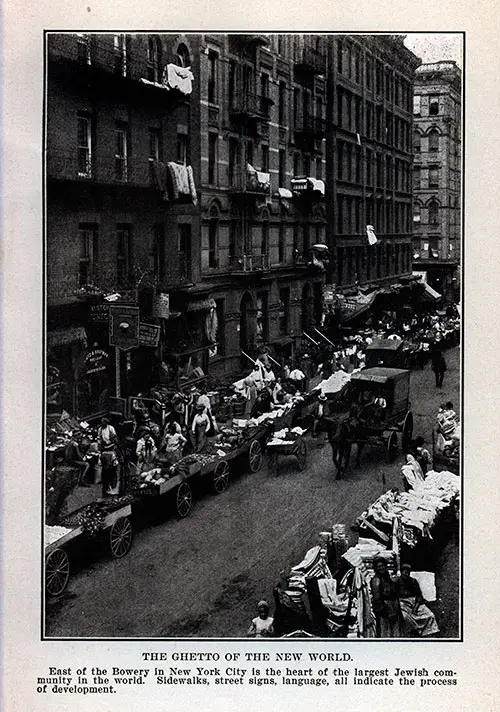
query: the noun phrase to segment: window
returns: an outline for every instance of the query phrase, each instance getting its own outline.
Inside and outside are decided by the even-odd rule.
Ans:
[[[179,245],[178,251],[179,261],[179,277],[186,279],[191,279],[191,225],[187,223],[182,223],[178,225]]]
[[[285,260],[286,242],[286,235],[287,227],[285,221],[285,217],[283,209],[281,213],[281,218],[279,227],[278,246],[278,262],[282,264]]]
[[[420,223],[421,221],[421,207],[419,203],[414,203],[413,208],[413,222],[416,223]]]
[[[322,159],[323,158],[319,157],[316,160],[316,178],[320,180],[322,180],[323,176],[323,170]]]
[[[439,167],[437,166],[430,166],[429,169],[429,187],[438,187],[439,185]]]
[[[245,157],[246,163],[252,165],[253,167],[254,159],[254,150],[253,141],[251,140],[247,140],[245,144]]]
[[[268,307],[268,293],[262,292],[257,294],[256,305],[256,332],[257,340],[261,342],[266,342],[268,339],[268,316],[269,312]]]
[[[230,220],[229,227],[229,256],[234,257],[238,254],[237,250],[238,244],[238,218],[234,217]]]
[[[295,87],[294,89],[293,102],[293,118],[294,124],[297,128],[300,124],[300,118],[299,114],[300,108],[300,92],[299,88]]]
[[[209,133],[208,137],[209,141],[208,152],[208,183],[211,185],[215,185],[217,181],[217,157],[218,137],[218,133]]]
[[[319,121],[320,124],[323,117],[323,102],[322,97],[317,97],[316,100],[316,104],[315,115],[316,117]]]
[[[79,286],[90,284],[94,281],[96,274],[96,269],[98,257],[98,227],[94,224],[87,224],[83,223],[79,225]]]
[[[337,144],[337,179],[342,180],[344,176],[344,142],[338,139]]]
[[[160,223],[153,225],[153,258],[154,274],[160,283],[165,279],[165,236],[164,225]]]
[[[311,174],[311,159],[309,155],[304,155],[303,158],[304,175],[306,176],[310,176]]]
[[[122,76],[128,76],[128,47],[127,36],[123,34],[114,35],[114,69],[116,73]]]
[[[279,313],[279,330],[281,335],[286,335],[288,332],[289,310],[290,304],[290,288],[285,288],[280,290],[279,295],[280,306]]]
[[[419,116],[421,113],[421,96],[419,95],[414,95],[413,100],[413,114]]]
[[[261,255],[267,255],[269,251],[269,223],[267,219],[262,222],[261,243]]]
[[[358,184],[362,182],[361,173],[361,149],[359,146],[355,146],[354,149],[354,182],[358,183]]]
[[[303,254],[304,260],[308,260],[310,248],[311,247],[310,240],[310,226],[308,222],[303,223]]]
[[[212,209],[210,213],[208,243],[208,265],[210,268],[214,268],[218,267],[218,214],[216,210]]]
[[[214,302],[216,303],[217,327],[217,355],[222,356],[225,354],[225,299],[218,299]]]
[[[433,116],[434,115],[438,115],[439,113],[439,95],[433,95],[429,96],[429,115]]]
[[[235,106],[236,90],[237,68],[236,62],[230,59],[229,66],[228,93],[228,103],[230,110]]]
[[[211,103],[217,103],[217,66],[218,56],[216,52],[209,50],[208,59],[208,101]]]
[[[373,84],[373,66],[371,58],[367,57],[366,62],[366,81],[367,89],[371,91]]]
[[[439,133],[435,128],[429,132],[428,138],[429,144],[429,152],[439,152]]]
[[[414,153],[420,153],[421,149],[421,137],[419,132],[415,130],[414,134],[413,147]]]
[[[229,186],[233,187],[235,185],[235,181],[236,177],[239,173],[239,164],[240,148],[238,140],[234,138],[229,138],[229,153],[228,176]]]
[[[434,258],[435,259],[439,258],[439,238],[430,238],[429,241],[428,250],[429,258]]]
[[[286,39],[284,35],[279,34],[278,37],[278,53],[282,56],[284,56],[286,51]]]
[[[366,150],[366,181],[369,186],[373,185],[373,177],[372,154],[371,150]]]
[[[261,149],[261,171],[267,173],[269,172],[269,147],[268,145],[262,144]]]
[[[149,158],[150,162],[154,161],[158,162],[160,159],[160,130],[156,128],[149,128]]]
[[[91,123],[91,119],[88,115],[79,114],[77,118],[77,153],[78,175],[81,177],[90,177],[92,170],[92,146]]]
[[[368,138],[372,137],[373,133],[373,105],[367,102],[366,109],[366,134]]]
[[[181,43],[177,49],[176,56],[176,61],[177,65],[181,67],[186,68],[190,66],[190,60],[189,51],[185,44]]]
[[[287,91],[286,82],[280,80],[279,85],[279,103],[278,107],[279,111],[279,125],[286,125],[286,93]]]
[[[429,205],[429,224],[435,226],[439,225],[439,206],[436,201],[432,201]]]
[[[337,70],[341,75],[343,72],[343,45],[341,40],[337,40]]]
[[[260,93],[261,101],[260,99],[261,106],[261,110],[264,115],[269,115],[269,74],[263,73],[260,78]]]
[[[78,61],[82,64],[91,65],[91,37],[89,34],[81,33],[77,33],[77,53]]]
[[[283,149],[279,149],[279,187],[286,187],[286,151]]]
[[[354,76],[356,83],[360,84],[361,82],[361,60],[360,51],[357,47],[355,50],[355,71]]]
[[[117,282],[118,286],[126,286],[129,282],[131,274],[132,262],[132,235],[131,226],[127,224],[118,224],[116,228],[117,248]]]
[[[418,167],[414,167],[413,170],[413,188],[418,190],[421,186],[421,177],[420,168]]]
[[[161,43],[158,37],[153,36],[149,36],[148,39],[147,64],[147,77],[149,81],[160,82],[161,78],[161,70],[160,66],[161,60]]]
[[[119,181],[127,181],[128,177],[128,126],[123,122],[116,122],[115,127],[115,138],[116,142],[115,147],[115,179]]]
[[[184,133],[178,133],[177,138],[177,162],[186,166],[189,162],[189,138],[188,134]]]
[[[300,153],[296,152],[293,157],[293,175],[296,177],[300,175]]]

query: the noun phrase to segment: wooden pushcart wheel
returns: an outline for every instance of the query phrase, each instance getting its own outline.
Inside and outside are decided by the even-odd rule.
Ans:
[[[393,430],[388,437],[387,442],[387,459],[389,463],[394,462],[398,451],[398,442],[397,433]]]
[[[227,490],[229,483],[229,473],[230,475],[229,465],[227,461],[223,460],[217,464],[213,474],[213,487],[216,493],[221,493]]]
[[[113,524],[110,530],[109,539],[111,555],[115,558],[123,558],[129,551],[132,544],[132,526],[129,517],[119,517]]]
[[[176,493],[176,510],[177,514],[180,518],[184,518],[188,516],[191,510],[192,506],[192,491],[190,485],[184,482],[178,486]]]
[[[297,443],[296,450],[296,455],[298,463],[299,469],[301,472],[305,469],[307,461],[307,448],[306,443],[301,440]]]
[[[249,450],[249,467],[251,472],[254,473],[261,469],[263,459],[261,443],[257,440],[253,440],[251,444]]]
[[[54,596],[60,595],[66,588],[69,578],[70,572],[69,559],[67,553],[62,549],[58,548],[51,552],[47,557],[45,567],[45,574],[46,590],[49,595]]]

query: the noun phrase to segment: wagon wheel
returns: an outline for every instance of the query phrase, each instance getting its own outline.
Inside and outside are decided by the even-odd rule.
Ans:
[[[192,491],[190,485],[184,482],[178,486],[176,493],[176,510],[177,514],[180,518],[184,518],[188,516],[191,510],[192,506]]]
[[[129,517],[119,517],[113,524],[110,530],[109,536],[110,550],[113,558],[123,558],[129,551],[132,544],[132,526]]]
[[[216,493],[221,493],[227,490],[229,483],[229,474],[230,472],[228,463],[225,459],[217,464],[213,474],[213,487]]]
[[[296,452],[295,452],[298,462],[299,470],[302,471],[305,469],[307,460],[307,446],[303,440],[299,440],[296,446]]]
[[[387,459],[389,463],[393,463],[397,455],[398,447],[398,442],[397,433],[393,430],[388,437],[387,442]]]
[[[262,448],[260,442],[257,440],[253,440],[251,444],[249,450],[249,467],[251,472],[254,473],[261,469],[263,456],[262,453]]]
[[[52,596],[60,595],[65,589],[69,579],[70,569],[68,556],[63,549],[57,548],[47,556],[45,567],[45,580],[47,593]]]
[[[410,412],[408,412],[405,417],[402,432],[402,450],[405,454],[409,452],[411,444],[413,432],[413,414]]]

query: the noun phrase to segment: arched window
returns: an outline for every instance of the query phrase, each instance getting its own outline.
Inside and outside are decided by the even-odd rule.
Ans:
[[[189,51],[185,44],[180,44],[177,49],[176,56],[176,65],[183,67],[190,67],[190,58]]]
[[[214,205],[210,210],[209,217],[208,246],[208,265],[210,268],[214,268],[218,267],[218,232],[219,214],[217,209]]]
[[[415,130],[414,135],[413,143],[414,153],[419,153],[421,150],[421,137],[419,132]]]
[[[413,222],[416,223],[420,223],[421,219],[421,207],[419,203],[414,203],[413,208]]]
[[[439,225],[439,204],[435,201],[431,201],[428,208],[429,212],[429,225]]]
[[[161,77],[161,43],[158,37],[150,35],[148,38],[147,61],[147,75],[148,81],[159,82]]]
[[[428,138],[429,144],[429,152],[435,152],[439,151],[439,132],[435,129],[434,129],[429,132]]]

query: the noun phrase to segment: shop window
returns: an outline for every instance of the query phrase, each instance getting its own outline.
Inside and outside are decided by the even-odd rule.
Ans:
[[[217,181],[218,140],[218,133],[209,133],[208,138],[208,183],[211,185],[216,185]]]
[[[98,259],[98,226],[94,224],[81,223],[78,228],[79,240],[79,285],[82,286],[93,283],[95,279]]]
[[[177,133],[177,162],[186,166],[189,162],[189,138],[188,134],[184,133]]]
[[[429,96],[429,115],[434,116],[439,114],[439,95],[433,95]]]
[[[154,274],[158,281],[161,282],[165,279],[165,234],[164,225],[160,223],[153,226],[153,262]]]
[[[435,226],[439,225],[439,206],[437,202],[433,201],[429,204],[429,224]]]
[[[121,76],[127,76],[129,71],[129,64],[128,39],[125,34],[114,34],[114,71]]]
[[[84,33],[77,33],[76,37],[77,39],[77,53],[78,61],[82,64],[91,65],[92,61],[91,52],[91,35]]]
[[[119,287],[127,286],[130,282],[132,266],[133,249],[132,248],[132,229],[130,224],[118,224],[116,228],[117,250],[117,282]]]
[[[279,319],[279,327],[280,335],[287,335],[289,330],[289,321],[290,299],[290,288],[284,288],[280,290],[279,295],[279,299],[280,303],[278,321]]]
[[[128,177],[128,125],[123,122],[116,122],[115,127],[115,180],[123,182],[127,181]]]
[[[178,46],[176,54],[176,62],[178,66],[186,68],[191,66],[189,51],[186,45],[182,43]]]
[[[78,176],[87,178],[91,177],[92,171],[92,141],[91,116],[84,114],[78,114],[77,121],[77,158]]]
[[[439,150],[439,132],[434,129],[429,132],[428,140],[429,144],[429,152],[438,152]]]
[[[211,103],[218,103],[217,80],[218,54],[214,50],[209,50],[208,59],[208,101]]]
[[[148,36],[147,63],[147,80],[155,82],[160,82],[162,77],[161,76],[161,42],[159,38],[155,36]]]

